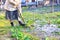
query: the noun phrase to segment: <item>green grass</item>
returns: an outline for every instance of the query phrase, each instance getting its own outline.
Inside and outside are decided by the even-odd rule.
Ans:
[[[30,34],[26,32],[21,32],[20,29],[22,28],[18,27],[12,27],[11,32],[12,32],[12,36],[10,37],[15,38],[17,38],[19,40],[39,40],[39,38],[31,35],[32,34]]]
[[[46,40],[59,40],[55,37],[46,37]]]
[[[31,25],[32,24],[37,20],[39,20],[43,22],[40,24],[44,23],[44,24],[48,23],[48,20],[50,20],[52,24],[59,24],[55,22],[58,21],[60,18],[60,12],[49,13],[47,14],[48,13],[43,14],[35,13],[27,11],[28,12],[23,12],[23,14],[24,20],[27,25]],[[8,24],[9,26],[9,21],[5,19],[5,14],[2,13],[0,16],[0,27],[1,25],[6,26]]]
[[[47,14],[48,13],[42,14],[41,14],[30,12],[24,12],[23,15],[26,23],[28,23],[28,21],[33,21],[32,24],[37,20],[44,21],[42,23],[46,24],[46,22],[47,24],[50,19],[51,24],[56,24],[56,21],[59,20],[60,16],[60,12],[49,13]],[[31,23],[30,22],[30,24],[31,24]]]
[[[36,20],[40,20],[41,21],[41,25],[47,24],[50,19],[50,22],[51,24],[58,24],[60,22],[58,21],[60,19],[60,12],[48,13],[48,14],[46,13],[45,14],[33,13],[33,12],[29,12],[28,10],[27,12],[23,12],[23,17],[24,17],[24,20],[27,25],[31,25],[35,23]],[[2,30],[0,30],[0,32],[1,34],[6,34],[9,31],[9,26],[10,26],[9,21],[5,19],[5,14],[2,13],[0,16],[0,29],[2,29]],[[14,33],[12,35],[18,39],[21,38],[22,40],[25,40],[26,39],[26,40],[30,40],[30,39],[32,40],[32,39],[35,40],[36,37],[32,36],[32,35],[23,32],[20,32],[20,29],[19,29],[17,27],[18,31],[14,31],[15,29],[14,28],[12,29],[12,33]],[[16,34],[15,34],[17,32],[18,33],[17,36],[16,36]],[[16,22],[14,22],[15,24]],[[20,26],[19,28],[21,28]],[[38,38],[36,40],[38,40]],[[22,34],[20,35],[20,34]],[[33,38],[31,39],[31,38]],[[50,39],[49,40],[50,40]],[[55,40],[55,39],[54,40]]]

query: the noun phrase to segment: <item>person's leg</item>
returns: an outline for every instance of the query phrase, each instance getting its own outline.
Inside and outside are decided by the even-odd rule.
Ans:
[[[18,20],[19,25],[25,26],[25,24],[19,17]]]
[[[14,11],[15,19],[17,19],[17,20],[19,24],[20,25],[25,26],[25,23],[20,19],[19,15],[18,10],[16,10]]]
[[[14,12],[12,11],[10,11],[9,17],[11,26],[14,26],[13,19],[14,19],[13,15],[14,17]]]
[[[12,27],[13,26],[14,26],[13,22],[12,18],[13,20],[13,11],[10,11],[6,10],[6,14],[4,15],[6,15],[6,19],[9,20],[9,21]]]
[[[12,20],[10,20],[11,27],[12,26],[14,26],[14,24]]]

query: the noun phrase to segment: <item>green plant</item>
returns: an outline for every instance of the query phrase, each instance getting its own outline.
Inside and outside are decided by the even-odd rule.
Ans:
[[[56,34],[60,35],[60,32],[53,32]]]
[[[56,20],[56,23],[59,24],[60,24],[60,19]]]
[[[60,28],[60,25],[58,25],[58,28]]]
[[[11,27],[12,36],[10,37],[15,38],[18,40],[38,40],[38,38],[33,36],[28,33],[21,32],[19,27],[13,27],[12,29]]]
[[[55,37],[46,37],[46,40],[59,40]]]

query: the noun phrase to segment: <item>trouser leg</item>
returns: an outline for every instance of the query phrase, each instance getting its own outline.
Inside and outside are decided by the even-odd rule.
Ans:
[[[19,17],[18,20],[19,25],[25,26],[25,24]]]
[[[15,26],[14,25],[13,21],[10,20],[10,21],[11,26]]]
[[[10,26],[14,26],[13,22],[9,23],[12,25]]]

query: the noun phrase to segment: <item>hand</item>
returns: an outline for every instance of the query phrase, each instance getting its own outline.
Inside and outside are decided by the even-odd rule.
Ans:
[[[18,7],[17,3],[15,6],[14,4],[14,8],[17,8]]]

